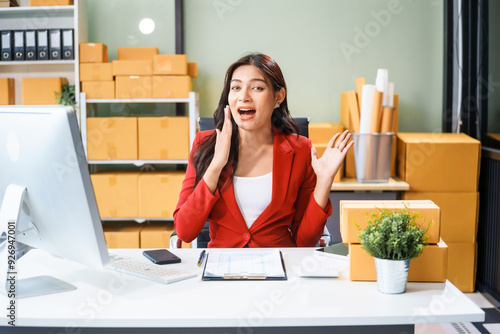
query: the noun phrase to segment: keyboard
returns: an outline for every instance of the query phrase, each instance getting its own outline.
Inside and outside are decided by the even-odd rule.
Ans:
[[[142,260],[115,255],[110,255],[110,263],[107,268],[126,274],[153,281],[164,284],[172,283],[197,276],[196,273],[186,271],[162,265],[158,265]]]

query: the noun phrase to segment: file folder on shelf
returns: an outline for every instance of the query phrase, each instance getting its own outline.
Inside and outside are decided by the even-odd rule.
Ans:
[[[74,59],[74,30],[72,29],[63,29],[62,32],[62,58],[70,60],[70,59]]]
[[[48,39],[49,41],[48,34],[48,30],[38,30],[37,33],[37,59],[40,60],[48,60],[49,58],[49,52]]]
[[[28,61],[32,61],[37,59],[36,44],[36,31],[34,30],[28,30],[26,31],[25,32],[25,59]]]
[[[1,60],[4,61],[8,61],[12,60],[12,48],[13,36],[12,31],[1,31],[1,52],[2,52],[1,56]]]
[[[205,265],[202,277],[202,280],[287,280],[287,275],[281,251],[276,249],[264,250],[218,250],[214,249],[209,251],[206,257]]]
[[[24,30],[20,30],[18,31],[13,31],[14,39],[14,51],[13,49],[14,60],[18,61],[21,60],[25,60],[25,34]]]
[[[59,29],[50,29],[49,32],[49,58],[52,60],[58,60],[62,58],[61,55],[61,30]]]

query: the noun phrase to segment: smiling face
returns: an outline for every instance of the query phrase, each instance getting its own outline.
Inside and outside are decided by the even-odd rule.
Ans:
[[[259,130],[271,130],[271,117],[276,103],[281,103],[284,97],[285,92],[284,88],[275,93],[271,85],[255,66],[251,65],[244,65],[237,68],[233,73],[230,84],[230,88],[228,96],[229,104],[233,118],[240,129],[248,131]]]

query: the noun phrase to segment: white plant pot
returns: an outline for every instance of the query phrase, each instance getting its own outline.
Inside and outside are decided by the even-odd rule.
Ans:
[[[397,294],[404,293],[406,289],[406,285],[408,277],[408,273],[410,262],[410,260],[391,260],[375,258],[375,262],[378,288],[379,292],[389,294]]]

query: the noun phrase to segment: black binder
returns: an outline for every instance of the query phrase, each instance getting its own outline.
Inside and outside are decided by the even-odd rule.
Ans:
[[[37,30],[37,59],[40,60],[48,60],[49,58],[48,37],[48,30]]]
[[[74,59],[74,30],[72,29],[63,29],[62,32],[62,58],[65,59]]]
[[[12,60],[12,52],[13,36],[12,31],[1,31],[1,61],[8,61]]]
[[[17,61],[21,60],[25,60],[25,34],[24,30],[20,30],[16,31],[13,31],[14,39],[14,44],[13,42],[14,48],[13,52],[14,56],[14,60]]]
[[[53,60],[57,60],[62,59],[61,54],[61,29],[50,29],[49,32],[49,59]]]
[[[36,31],[34,30],[28,30],[26,31],[25,32],[25,59],[29,61],[32,61],[37,59],[36,40]]]

